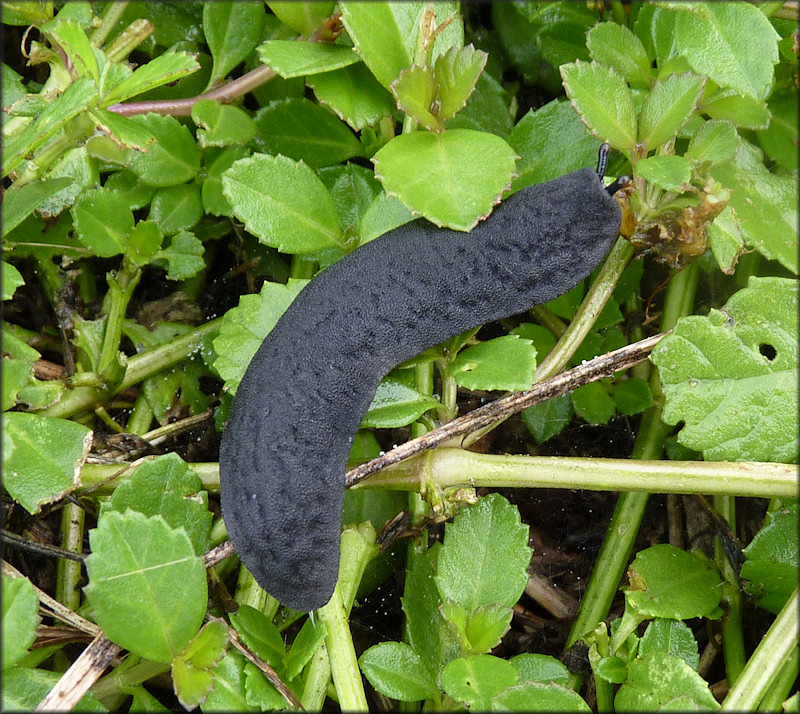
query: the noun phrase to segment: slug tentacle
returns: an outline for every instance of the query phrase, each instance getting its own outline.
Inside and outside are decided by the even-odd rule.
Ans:
[[[332,594],[338,573],[339,545],[346,461],[352,440],[383,376],[394,366],[467,329],[517,313],[561,295],[582,280],[603,259],[617,235],[622,214],[616,200],[606,192],[596,172],[586,168],[547,183],[519,190],[468,234],[437,228],[423,220],[411,222],[361,247],[315,277],[296,298],[257,351],[240,384],[220,450],[220,475],[223,513],[230,538],[242,560],[262,586],[284,604],[302,611],[324,606]]]

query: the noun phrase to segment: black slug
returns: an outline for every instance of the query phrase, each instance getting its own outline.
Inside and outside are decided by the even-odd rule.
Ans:
[[[337,579],[346,460],[353,438],[383,376],[394,366],[465,330],[524,311],[567,292],[601,262],[619,233],[621,209],[595,170],[585,168],[546,183],[519,190],[469,233],[437,228],[425,220],[413,221],[369,242],[317,275],[299,294],[256,352],[238,388],[220,450],[220,477],[223,514],[228,533],[240,557],[262,587],[286,605],[304,612],[321,607],[330,599]]]

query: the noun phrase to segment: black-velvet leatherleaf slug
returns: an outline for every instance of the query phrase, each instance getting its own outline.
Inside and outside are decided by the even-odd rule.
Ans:
[[[423,219],[408,223],[364,245],[316,276],[299,294],[255,354],[239,386],[220,448],[221,503],[228,533],[240,557],[261,586],[285,605],[307,612],[329,601],[337,579],[346,462],[353,438],[383,376],[396,365],[465,330],[524,311],[567,292],[600,263],[618,235],[622,211],[595,171],[588,168],[516,192],[470,233],[439,229]]]

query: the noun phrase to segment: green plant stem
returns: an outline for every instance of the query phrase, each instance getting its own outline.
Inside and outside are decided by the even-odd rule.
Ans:
[[[306,711],[321,711],[327,694],[328,684],[331,678],[331,671],[330,662],[324,642],[314,654],[307,670],[307,675],[301,699],[301,704]]]
[[[738,579],[718,537],[715,540],[715,562],[724,579],[722,603],[726,613],[722,621],[722,642],[727,681],[729,686],[734,685],[746,663],[746,657],[743,633],[742,600]],[[727,521],[732,531],[736,532],[735,509],[735,496],[714,495],[713,504],[718,514]]]
[[[240,605],[247,605],[261,612],[267,601],[267,594],[258,584],[255,579],[247,568],[241,565],[239,571],[236,589],[233,598]]]
[[[125,426],[126,433],[135,434],[141,436],[149,431],[153,420],[153,412],[144,394],[141,394],[136,400],[130,414]]]
[[[163,673],[170,671],[171,665],[142,659],[139,663],[127,668],[123,665],[115,669],[108,675],[99,680],[92,690],[96,697],[102,701],[109,697],[113,696],[122,692],[124,688],[135,686]]]
[[[80,605],[80,595],[81,563],[61,557],[58,561],[56,587],[56,599],[73,611],[77,611]],[[76,553],[82,553],[84,530],[84,510],[78,505],[74,503],[66,503],[62,510],[61,524],[62,538],[61,548]]]
[[[112,2],[108,3],[101,14],[101,24],[89,34],[89,39],[92,45],[99,48],[105,41],[108,36],[123,14],[130,0],[119,0],[116,2]]]
[[[795,498],[797,466],[790,464],[754,462],[663,461],[577,457],[535,457],[531,456],[480,454],[457,448],[440,448],[388,468],[357,484],[354,488],[383,488],[418,492],[430,478],[441,489],[468,485],[478,488],[558,488],[605,491],[639,491],[662,493],[739,495],[766,498],[776,497]],[[109,495],[132,471],[127,465],[86,463],[80,476],[84,487],[95,487],[116,474],[121,476],[94,491],[97,496]],[[217,462],[199,462],[187,464],[201,480],[204,489],[211,493],[219,493],[219,467]]]
[[[764,697],[758,707],[758,711],[766,711],[779,712],[783,710],[782,704],[789,695],[800,672],[800,650],[794,649],[786,661],[778,674],[773,681]]]
[[[565,649],[571,646],[605,619],[625,570],[649,499],[647,489],[628,490],[620,494],[605,538],[580,605],[578,615],[568,636]],[[655,400],[654,404],[644,413],[632,452],[633,460],[654,460],[660,458],[663,450],[663,441],[671,429],[661,421],[661,390],[658,375],[654,371],[650,384]],[[664,332],[673,328],[679,316],[690,313],[693,304],[697,281],[697,264],[691,264],[688,268],[674,276],[667,289],[661,327]],[[664,487],[650,484],[652,492],[665,492]]]
[[[130,24],[110,45],[106,51],[107,55],[112,62],[119,62],[125,59],[150,35],[156,30],[153,25],[149,20],[143,19],[137,19]]]
[[[123,261],[123,267],[116,275],[110,274],[107,279],[109,287],[108,295],[109,302],[102,345],[98,362],[98,371],[105,382],[114,380],[115,373],[119,372],[120,343],[123,324],[129,303],[141,276],[141,270]]]
[[[193,331],[180,336],[153,349],[130,357],[122,382],[112,392],[90,387],[82,387],[71,390],[63,399],[53,406],[38,412],[42,416],[70,418],[84,411],[93,409],[95,404],[104,402],[117,393],[140,382],[146,378],[175,365],[195,354],[202,346],[203,341],[218,330],[223,318],[218,318],[198,327]]]
[[[798,645],[798,607],[800,600],[797,587],[748,661],[736,683],[731,687],[721,707],[722,711],[753,711],[761,701]]]
[[[611,0],[609,3],[613,18],[616,23],[624,26],[628,26],[628,17],[621,1],[619,0]]]

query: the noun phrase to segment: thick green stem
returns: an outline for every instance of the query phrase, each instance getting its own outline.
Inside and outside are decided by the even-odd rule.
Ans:
[[[118,0],[115,2],[109,2],[106,6],[101,14],[101,24],[89,34],[90,43],[96,47],[100,47],[105,41],[108,36],[123,14],[130,0]]]
[[[119,349],[123,324],[128,305],[141,276],[141,270],[123,261],[123,268],[115,275],[109,274],[107,280],[109,287],[109,304],[104,333],[97,370],[105,382],[113,384],[117,372],[122,377],[120,366],[120,353]]]
[[[77,611],[80,605],[80,594],[81,562],[60,558],[58,562],[56,588],[56,599],[72,610]],[[82,554],[84,530],[84,511],[78,504],[68,503],[63,507],[61,522],[62,539],[61,548],[76,553]]]
[[[767,693],[759,705],[758,710],[776,712],[785,711],[782,705],[789,695],[795,683],[800,672],[800,650],[795,649],[790,655],[771,684]]]

